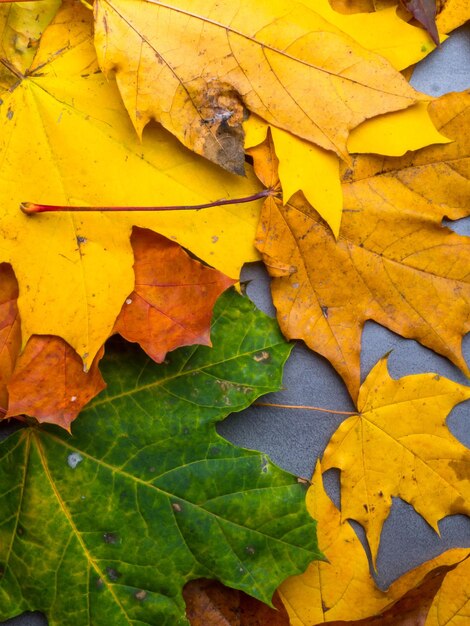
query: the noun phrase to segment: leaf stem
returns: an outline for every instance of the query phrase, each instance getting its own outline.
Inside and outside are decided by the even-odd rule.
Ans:
[[[253,406],[262,406],[278,408],[293,409],[308,410],[336,414],[352,416],[353,415],[359,415],[359,413],[354,411],[349,411],[333,410],[320,407],[304,405],[293,405],[273,403],[261,402],[255,402]]]
[[[39,204],[28,202],[22,202],[20,205],[21,210],[28,215],[32,215],[45,212],[109,212],[140,211],[175,211],[198,210],[226,205],[246,203],[270,196],[275,194],[274,189],[264,189],[252,195],[240,198],[228,199],[220,199],[212,202],[195,205],[155,206],[135,206],[131,207],[125,206],[100,206],[102,207],[51,205]]]

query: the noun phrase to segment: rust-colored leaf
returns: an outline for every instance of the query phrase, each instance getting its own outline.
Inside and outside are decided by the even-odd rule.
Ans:
[[[98,364],[104,352],[103,347],[99,350],[88,372],[84,373],[82,360],[77,354],[63,339],[52,336],[31,336],[24,351],[18,358],[15,369],[8,385],[9,403],[7,418],[24,414],[34,417],[40,422],[54,423],[68,430],[71,423],[86,404],[106,386],[98,368]]]
[[[18,285],[13,271],[10,265],[3,263],[0,266],[0,409],[6,409],[8,402],[8,396],[7,385],[13,371],[18,354],[21,347],[21,332],[20,323],[17,305],[18,289]]]
[[[115,324],[114,331],[120,334],[129,341],[137,342],[155,362],[162,362],[167,352],[179,347],[196,344],[210,345],[210,326],[213,306],[221,293],[236,282],[220,272],[206,266],[192,258],[177,244],[160,235],[146,229],[134,228],[131,239],[134,255],[135,288],[125,302]]]
[[[228,588],[216,581],[203,579],[199,579],[190,582],[185,587],[183,593],[186,604],[186,614],[192,626],[289,626],[289,617],[276,592],[273,599],[274,609],[240,591]]]
[[[258,231],[258,247],[273,279],[272,291],[280,325],[286,337],[303,339],[311,348],[329,359],[345,381],[353,397],[357,398],[360,376],[360,349],[362,329],[366,320],[373,320],[408,338],[413,338],[448,358],[468,375],[470,371],[462,355],[461,347],[462,337],[470,327],[470,240],[441,226],[443,217],[457,219],[469,214],[470,180],[470,135],[460,129],[468,127],[470,115],[470,93],[447,95],[432,103],[430,109],[432,119],[441,132],[456,141],[443,146],[432,146],[398,158],[356,156],[352,167],[343,169],[344,213],[338,242],[301,194],[296,194],[284,206],[279,198],[269,197],[265,203]],[[260,177],[270,186],[276,169],[273,147],[266,146],[252,150]]]

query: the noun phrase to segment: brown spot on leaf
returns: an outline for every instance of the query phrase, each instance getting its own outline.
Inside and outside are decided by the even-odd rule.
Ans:
[[[193,94],[193,101],[200,114],[200,125],[198,132],[201,138],[201,152],[205,157],[231,172],[240,175],[245,175],[244,132],[242,124],[245,117],[245,111],[244,106],[238,94],[230,85],[215,80],[210,82]]]

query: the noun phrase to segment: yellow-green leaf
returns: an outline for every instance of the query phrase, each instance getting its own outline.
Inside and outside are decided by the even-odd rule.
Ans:
[[[59,9],[62,0],[41,0],[33,2],[5,2],[0,4],[0,57],[3,61],[0,67],[0,89],[7,89],[18,81],[18,76],[11,72],[9,68],[21,73],[29,68],[36,52],[41,34]]]

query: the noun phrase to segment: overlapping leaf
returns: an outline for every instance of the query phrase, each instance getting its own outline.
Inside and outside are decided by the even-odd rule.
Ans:
[[[184,587],[184,597],[186,604],[186,611],[191,626],[289,626],[289,620],[285,609],[276,593],[273,599],[274,609],[243,593],[226,587],[215,581],[203,579],[192,581]]]
[[[126,300],[114,326],[114,331],[120,334],[129,341],[137,342],[155,362],[162,362],[168,352],[178,347],[196,344],[210,345],[210,324],[214,303],[221,293],[235,282],[223,274],[204,265],[191,258],[179,245],[155,233],[142,229],[135,229],[131,238],[134,255],[135,286],[133,291]]]
[[[278,172],[282,187],[284,204],[298,191],[302,191],[306,199],[327,223],[336,237],[339,233],[343,209],[343,196],[340,177],[340,161],[336,155],[301,139],[292,134],[267,124],[262,119],[252,115],[243,126],[246,132],[245,143],[246,148],[256,147],[265,140],[269,127],[279,165]],[[382,115],[366,122],[354,129],[348,137],[348,150],[357,153],[373,153],[390,156],[401,156],[410,150],[415,150],[433,144],[450,143],[435,127],[428,112],[428,102],[421,102],[405,110]],[[256,150],[253,154],[256,161]]]
[[[91,364],[88,371],[84,373],[82,360],[70,346],[61,338],[52,336],[34,336],[30,338],[23,352],[18,358],[14,369],[8,381],[8,409],[5,418],[27,415],[35,418],[40,422],[54,423],[68,430],[71,424],[85,405],[106,386],[98,367],[104,351],[100,349]]]
[[[270,123],[342,156],[347,154],[346,144],[349,131],[365,120],[388,111],[403,109],[415,103],[420,97],[390,65],[385,59],[366,50],[314,11],[301,4],[280,0],[275,3],[241,1],[235,5],[227,3],[208,3],[203,0],[182,0],[172,5],[155,0],[100,0],[96,5],[95,41],[100,65],[107,74],[115,74],[125,104],[139,135],[150,119],[156,119],[192,149],[232,171],[241,172],[243,167],[243,134],[241,130],[245,107]]]
[[[436,22],[437,28],[440,33],[448,33],[460,26],[470,19],[470,6],[466,0],[432,0],[437,7],[437,13]],[[332,6],[338,11],[345,13],[354,13],[381,10],[391,7],[395,9],[397,4],[401,7],[397,0],[329,0]]]
[[[410,571],[395,581],[387,591],[379,590],[370,574],[368,559],[361,543],[349,523],[341,520],[341,513],[326,494],[323,485],[320,462],[316,468],[307,496],[307,507],[310,513],[318,522],[318,543],[329,562],[312,562],[304,573],[287,579],[280,587],[279,594],[288,611],[291,626],[316,626],[320,624],[355,624],[370,619],[372,623],[382,623],[379,616],[392,604],[397,625],[404,612],[402,599],[411,589],[415,606],[420,607],[430,596],[424,594],[423,581],[430,572],[434,578],[437,568],[451,568],[467,556],[469,550],[461,549],[450,550]],[[433,586],[430,601],[437,590]]]
[[[374,367],[361,388],[357,405],[359,413],[342,423],[331,439],[325,451],[322,464],[324,470],[337,466],[341,471],[341,519],[351,518],[363,524],[375,563],[382,526],[390,511],[393,497],[400,497],[411,505],[438,532],[438,521],[447,515],[461,513],[470,515],[470,451],[451,434],[444,421],[454,406],[470,397],[470,387],[463,386],[433,374],[420,374],[395,380],[389,377],[385,358]]]
[[[66,205],[190,205],[229,197],[250,195],[260,189],[252,174],[242,178],[227,174],[185,150],[161,128],[150,128],[141,144],[136,137],[113,81],[108,81],[98,70],[91,35],[91,12],[78,2],[66,4],[43,36],[33,67],[13,91],[3,93],[0,108],[0,151],[2,162],[0,177],[3,246],[0,260],[11,262],[20,286],[19,304],[24,344],[32,334],[60,335],[78,352],[87,367],[109,334],[125,299],[133,289],[132,251],[129,239],[133,224],[158,231],[190,248],[194,254],[236,278],[243,262],[257,258],[252,242],[258,214],[257,204],[220,207],[201,212],[56,214],[27,217],[20,212],[21,201]],[[25,177],[25,146],[28,146],[27,173]]]
[[[439,31],[441,32],[448,33],[470,20],[470,4],[465,0],[447,0],[441,4],[440,10],[437,16],[436,23]]]
[[[370,574],[368,560],[362,545],[354,531],[348,522],[341,522],[341,514],[324,490],[320,467],[318,463],[307,496],[307,507],[310,513],[318,521],[318,541],[328,561],[327,563],[311,563],[304,573],[286,580],[279,589],[280,597],[288,612],[292,626],[309,626],[344,619],[358,619],[379,613],[391,600],[377,588]]]
[[[182,346],[197,344],[210,345],[210,325],[213,307],[218,296],[234,282],[216,270],[207,267],[192,258],[177,244],[149,230],[135,228],[131,238],[134,255],[135,288],[125,302],[113,330],[129,340],[139,343],[154,361],[161,362],[169,351]],[[20,355],[21,332],[16,303],[18,292],[16,280],[10,267],[3,264],[0,268],[0,285],[4,295],[4,302],[0,310],[0,323],[3,333],[0,349],[0,374],[3,392],[1,407],[6,411],[6,418],[23,414],[34,417],[41,422],[55,423],[67,429],[86,404],[103,389],[105,384],[98,368],[104,350],[98,352],[88,372],[84,372],[81,359],[62,338],[51,336],[32,336]]]
[[[248,406],[259,394],[279,388],[283,364],[290,350],[272,320],[255,310],[250,302],[231,292],[219,301],[213,332],[214,347],[184,348],[172,354],[169,364],[159,367],[135,349],[106,356],[102,364],[109,387],[74,423],[73,437],[52,427],[23,429],[3,442],[0,448],[1,482],[10,486],[3,494],[0,530],[0,562],[3,570],[0,585],[0,619],[5,619],[27,609],[40,609],[48,615],[49,625],[140,624],[173,626],[186,623],[181,592],[185,582],[198,577],[215,577],[268,603],[278,583],[290,573],[302,571],[309,560],[320,556],[316,544],[314,523],[305,510],[303,489],[292,476],[272,465],[264,454],[235,447],[216,434],[214,424],[230,412]]]
[[[356,157],[352,168],[343,168],[344,214],[339,238],[337,243],[322,220],[299,193],[285,205],[273,196],[266,201],[258,232],[258,245],[273,280],[272,291],[280,325],[287,337],[303,339],[311,348],[326,357],[343,377],[353,397],[357,396],[359,381],[359,361],[362,326],[367,319],[372,319],[406,337],[414,338],[450,359],[465,372],[470,373],[461,353],[461,338],[470,328],[470,288],[468,270],[470,262],[470,240],[441,226],[442,217],[457,219],[468,214],[470,190],[469,135],[460,131],[468,124],[470,93],[447,95],[431,104],[431,114],[440,131],[456,141],[445,146],[428,147],[400,158]],[[258,157],[260,175],[267,186],[275,186],[277,166],[272,148],[260,147]]]
[[[387,7],[378,6],[381,10],[374,11],[373,2],[365,2],[362,6],[358,1],[354,4],[364,11],[373,11],[369,13],[362,13],[358,15],[345,15],[337,11],[341,8],[344,12],[344,5],[338,7],[338,2],[326,0],[301,0],[302,4],[318,12],[327,20],[352,37],[365,48],[381,55],[389,60],[396,69],[402,70],[420,61],[436,47],[430,36],[421,29],[407,23],[397,15],[396,5]]]
[[[436,595],[427,616],[424,626],[461,626],[470,620],[470,558],[467,558],[452,571],[447,575]]]
[[[20,323],[17,306],[18,288],[14,274],[10,266],[6,264],[0,264],[0,407],[5,413],[8,405],[8,398],[7,385],[13,371],[21,345],[21,334]]]
[[[38,46],[41,35],[60,7],[60,0],[43,0],[39,2],[25,2],[19,3],[9,2],[0,4],[0,57],[2,61],[0,65],[0,86],[1,90],[10,88],[18,81],[18,77],[15,73],[23,74],[30,66]]]

